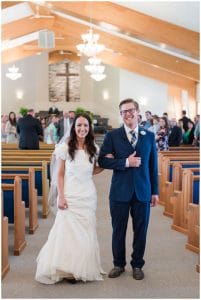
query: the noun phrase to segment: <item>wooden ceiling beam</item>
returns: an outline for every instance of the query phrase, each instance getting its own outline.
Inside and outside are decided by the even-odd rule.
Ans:
[[[54,64],[64,60],[64,59],[68,59],[68,60],[80,63],[80,57],[78,57],[76,53],[73,53],[69,55],[65,54],[61,54],[57,51],[55,51],[50,53],[49,54],[49,58],[48,63],[50,64]]]
[[[47,29],[51,30],[52,27],[54,23],[54,19],[34,19],[34,21],[28,17],[17,21],[11,22],[2,26],[2,40],[9,40],[17,38],[40,30]]]
[[[4,9],[15,5],[25,2],[23,1],[1,1],[1,8]]]
[[[106,48],[114,50],[116,52],[120,52],[124,55],[128,57],[128,59],[134,57],[140,61],[144,61],[146,63],[151,64],[170,71],[196,81],[199,81],[199,65],[194,64],[185,60],[172,56],[150,48],[144,46],[115,36],[107,33],[96,30],[100,35],[100,43],[103,43],[106,47]],[[52,28],[52,30],[60,32],[63,36],[67,36],[74,39],[77,39],[79,44],[81,41],[81,35],[87,31],[88,27],[60,17],[57,21]]]
[[[180,88],[187,89],[187,90],[195,87],[196,83],[195,81],[187,79],[183,77],[176,74],[174,74],[165,70],[160,69],[136,60],[137,59],[129,59],[128,61],[127,57],[123,56],[114,55],[110,53],[106,55],[103,54],[100,56],[104,64],[105,63],[120,68],[128,70],[128,71],[136,73],[162,82],[168,84],[180,87]],[[107,74],[107,70],[106,68],[106,72]]]
[[[199,58],[199,33],[173,24],[144,14],[119,5],[104,1],[50,1],[51,5],[56,9],[61,11],[89,21],[90,20],[96,24],[100,24],[100,22],[105,22],[114,25],[119,28],[120,32],[129,34],[139,38],[157,43],[162,43],[175,48],[180,49],[190,54],[195,58]]]
[[[34,50],[35,49],[28,51],[23,49],[24,44],[20,46],[16,47],[2,52],[1,55],[1,61],[4,65],[5,64],[13,63],[19,60],[24,59],[31,56],[35,55],[39,52],[42,52],[38,50],[40,49]],[[44,52],[44,49],[43,50]]]
[[[139,61],[133,58],[128,58],[123,55],[115,55],[109,52],[105,52],[100,55],[103,63],[127,70],[150,78],[158,80],[167,84],[174,85],[184,89],[190,89],[195,87],[195,81],[187,79],[183,77],[173,73],[152,66]],[[2,56],[2,63],[9,63],[28,57],[35,55],[40,51],[45,49],[39,49],[33,42],[28,44],[11,49],[7,53],[5,57],[3,51]],[[81,59],[78,57],[76,57],[76,53],[73,53],[73,55],[60,55],[54,51],[51,53],[49,53],[49,63],[55,63],[61,61],[65,58],[75,61],[79,61]],[[67,50],[73,51],[74,47],[69,45],[65,45]],[[13,56],[15,56],[15,60],[13,60]]]

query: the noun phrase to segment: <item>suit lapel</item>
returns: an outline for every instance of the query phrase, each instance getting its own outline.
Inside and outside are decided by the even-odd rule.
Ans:
[[[138,140],[135,148],[136,150],[140,150],[141,149],[142,141],[144,137],[146,134],[145,130],[140,128],[139,127],[138,134]]]

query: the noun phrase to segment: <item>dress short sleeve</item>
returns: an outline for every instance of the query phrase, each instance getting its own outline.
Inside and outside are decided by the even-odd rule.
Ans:
[[[66,143],[65,142],[60,144],[55,145],[55,149],[53,154],[55,155],[56,159],[61,158],[62,160],[66,160],[68,156],[68,147]]]

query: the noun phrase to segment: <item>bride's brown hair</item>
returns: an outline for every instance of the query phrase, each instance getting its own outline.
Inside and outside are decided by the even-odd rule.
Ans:
[[[92,159],[95,155],[97,150],[95,146],[95,140],[93,131],[92,127],[92,123],[91,119],[87,113],[80,113],[76,115],[74,120],[70,131],[70,135],[68,143],[68,150],[69,154],[72,159],[73,160],[75,156],[75,152],[77,149],[77,138],[75,130],[75,126],[76,120],[80,117],[82,117],[88,120],[89,126],[89,131],[86,137],[85,138],[85,144],[86,150],[89,155],[89,160],[92,164]]]

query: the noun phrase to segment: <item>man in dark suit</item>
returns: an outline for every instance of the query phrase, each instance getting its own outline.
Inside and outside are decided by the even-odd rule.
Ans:
[[[185,131],[185,133],[188,129],[188,123],[190,120],[186,115],[186,110],[182,110],[182,118],[178,120],[183,122],[183,128]]]
[[[22,149],[39,149],[39,136],[43,135],[43,130],[40,122],[38,119],[34,118],[34,111],[33,109],[29,109],[27,113],[27,115],[22,118],[19,119],[17,123],[17,132],[19,135],[19,148]]]
[[[168,140],[168,146],[173,147],[173,146],[175,147],[180,146],[180,145],[182,141],[182,130],[181,128],[177,126],[177,123],[175,118],[172,118],[170,121],[170,132]]]
[[[113,169],[113,174],[110,192],[110,212],[112,220],[112,226],[113,230],[112,239],[112,246],[114,267],[109,274],[110,279],[120,276],[125,270],[126,261],[125,246],[126,232],[129,215],[129,211],[132,218],[133,230],[134,234],[133,239],[133,252],[131,256],[131,264],[133,271],[133,278],[140,280],[144,278],[144,274],[142,268],[145,262],[143,258],[146,244],[146,237],[149,220],[150,210],[150,205],[156,206],[158,201],[158,179],[157,156],[154,134],[146,130],[138,125],[139,104],[132,99],[126,99],[121,102],[119,106],[121,115],[124,123],[122,127],[113,130],[107,133],[100,151],[99,159],[98,160],[100,167],[108,169]]]

